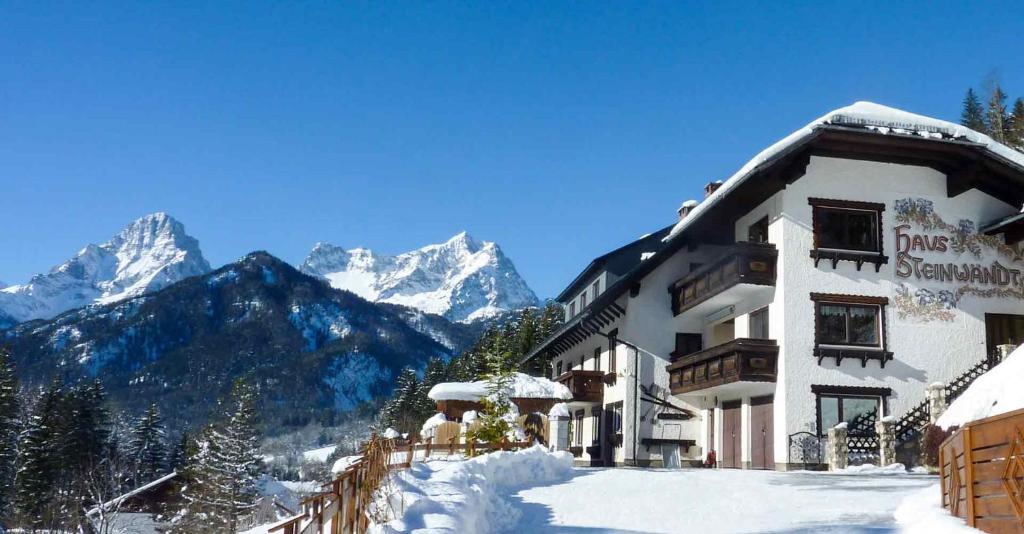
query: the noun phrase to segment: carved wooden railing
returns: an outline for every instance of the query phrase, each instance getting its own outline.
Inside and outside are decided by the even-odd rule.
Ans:
[[[779,348],[775,340],[739,338],[724,344],[681,357],[666,367],[670,377],[670,389],[673,394],[681,394],[729,383],[744,381],[759,382],[775,382]]]
[[[776,267],[778,252],[773,244],[739,242],[728,249],[726,253],[677,281],[669,289],[672,295],[672,309],[674,315],[678,315],[719,294],[739,284],[751,284],[769,286],[774,286],[776,281]]]
[[[573,396],[573,401],[588,402],[601,402],[603,398],[604,386],[603,380],[605,376],[604,372],[598,371],[571,370],[558,377],[556,381],[567,386]]]

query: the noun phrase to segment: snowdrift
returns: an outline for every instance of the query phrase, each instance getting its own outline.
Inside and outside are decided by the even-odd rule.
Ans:
[[[1024,345],[1009,355],[1004,361],[977,379],[953,402],[936,422],[937,426],[947,430],[953,427],[958,427],[972,421],[1024,408]]]
[[[446,532],[483,534],[500,531],[518,522],[520,512],[506,500],[507,495],[521,488],[566,480],[572,476],[572,456],[565,452],[549,453],[539,446],[520,451],[490,453],[467,461],[418,463],[397,477],[396,484],[401,491],[392,497],[391,509],[404,512],[400,517],[384,525],[375,527],[375,532],[391,534],[410,532],[420,529]]]

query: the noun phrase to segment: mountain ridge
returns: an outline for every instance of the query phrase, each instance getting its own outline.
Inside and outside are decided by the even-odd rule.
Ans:
[[[495,316],[508,311],[537,305],[540,301],[519,274],[514,265],[494,242],[480,241],[463,231],[443,243],[427,245],[415,250],[391,256],[377,253],[370,249],[359,247],[348,250],[326,242],[317,242],[299,269],[303,272],[323,279],[336,288],[349,290],[371,301],[398,304],[443,316],[453,321],[470,322]]]
[[[184,225],[166,213],[158,212],[138,218],[101,245],[88,244],[69,259],[44,273],[34,275],[27,283],[0,288],[0,327],[36,319],[48,319],[70,310],[94,304],[107,304],[161,289],[186,278],[207,273],[212,269],[201,253],[198,240],[186,233]]]
[[[454,324],[438,316],[424,316],[418,329],[402,313],[422,314],[415,310],[369,302],[352,293],[332,287],[266,252],[258,251],[203,275],[188,278],[157,291],[115,302],[71,310],[49,320],[36,319],[0,331],[0,338],[11,350],[20,379],[25,385],[43,385],[56,376],[66,381],[101,378],[113,404],[130,409],[155,401],[175,427],[185,427],[202,420],[237,377],[248,376],[260,389],[269,428],[282,432],[313,422],[330,426],[340,415],[371,406],[392,390],[393,380],[404,366],[422,369],[431,357],[447,358],[469,345],[478,334],[475,326]]]

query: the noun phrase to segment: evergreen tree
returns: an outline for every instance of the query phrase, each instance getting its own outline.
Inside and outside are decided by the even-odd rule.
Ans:
[[[52,507],[55,496],[55,490],[60,475],[58,459],[60,453],[57,441],[57,417],[61,396],[59,385],[55,382],[42,394],[29,418],[19,440],[19,468],[17,473],[15,486],[16,494],[15,502],[17,514],[21,524],[34,528],[40,528],[52,526],[55,519]]]
[[[231,395],[221,420],[206,427],[196,441],[187,445],[185,465],[181,472],[184,509],[176,517],[171,532],[194,533],[236,532],[239,517],[255,507],[258,495],[256,485],[260,462],[258,454],[259,436],[256,427],[256,415],[255,390],[241,379],[234,383]]]
[[[185,461],[179,474],[180,491],[184,508],[173,516],[171,532],[177,534],[198,533],[203,534],[221,532],[225,526],[220,503],[216,495],[217,479],[213,466],[211,449],[214,435],[214,425],[210,424],[203,429],[196,440],[187,442],[185,453]]]
[[[6,524],[13,514],[14,504],[14,489],[17,460],[19,421],[19,404],[17,394],[17,384],[8,352],[0,347],[0,525]]]
[[[1014,104],[1008,122],[1009,126],[1007,143],[1019,150],[1024,150],[1024,99],[1018,97],[1014,102]]]
[[[421,387],[414,370],[410,368],[405,368],[400,372],[392,398],[387,404],[382,422],[387,426],[393,427],[400,432],[416,433],[425,419],[422,415],[422,403],[419,399]]]
[[[233,385],[226,422],[219,428],[215,427],[211,435],[214,446],[210,450],[210,462],[216,486],[215,493],[227,520],[228,532],[236,532],[237,518],[255,508],[258,495],[256,484],[260,466],[259,445],[259,434],[256,427],[256,394],[254,388],[239,378]]]
[[[988,129],[982,104],[973,90],[969,88],[963,102],[963,109],[960,122],[963,126],[982,133],[988,133]]]
[[[467,438],[471,440],[492,443],[496,443],[507,437],[514,426],[514,415],[509,394],[515,367],[509,365],[510,356],[493,351],[489,354],[487,359],[488,373],[486,377],[487,389],[487,394],[482,400],[483,408],[478,420],[481,424],[476,430],[468,434]]]
[[[151,404],[145,413],[140,417],[132,431],[128,451],[131,458],[136,462],[135,477],[136,484],[144,484],[156,479],[165,473],[165,462],[167,458],[165,441],[166,434],[162,419],[155,404]]]
[[[1005,103],[1006,95],[997,84],[993,88],[986,114],[987,123],[990,136],[997,141],[1004,142],[1008,132],[1008,123]]]
[[[537,342],[540,341],[538,331],[539,327],[537,313],[536,309],[524,309],[521,313],[519,319],[517,346],[517,356],[522,357],[529,353]]]
[[[168,458],[168,467],[169,471],[182,471],[188,458],[188,452],[192,442],[190,435],[187,431],[182,433],[175,446],[172,448]]]

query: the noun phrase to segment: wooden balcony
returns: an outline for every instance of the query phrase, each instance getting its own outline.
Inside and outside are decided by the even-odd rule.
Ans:
[[[775,340],[739,338],[718,346],[682,357],[667,366],[670,377],[670,389],[673,394],[683,394],[727,384],[739,382],[776,382],[778,346]]]
[[[573,402],[591,402],[598,403],[602,402],[604,385],[603,380],[606,374],[601,371],[593,371],[574,370],[564,373],[555,380],[567,386],[573,396]]]
[[[674,283],[669,289],[672,295],[673,314],[678,315],[722,295],[739,286],[748,286],[774,287],[776,279],[776,267],[778,252],[773,244],[739,242],[732,246],[722,255]],[[733,304],[748,296],[744,292],[736,291],[732,298],[720,299],[712,305],[718,307]]]

